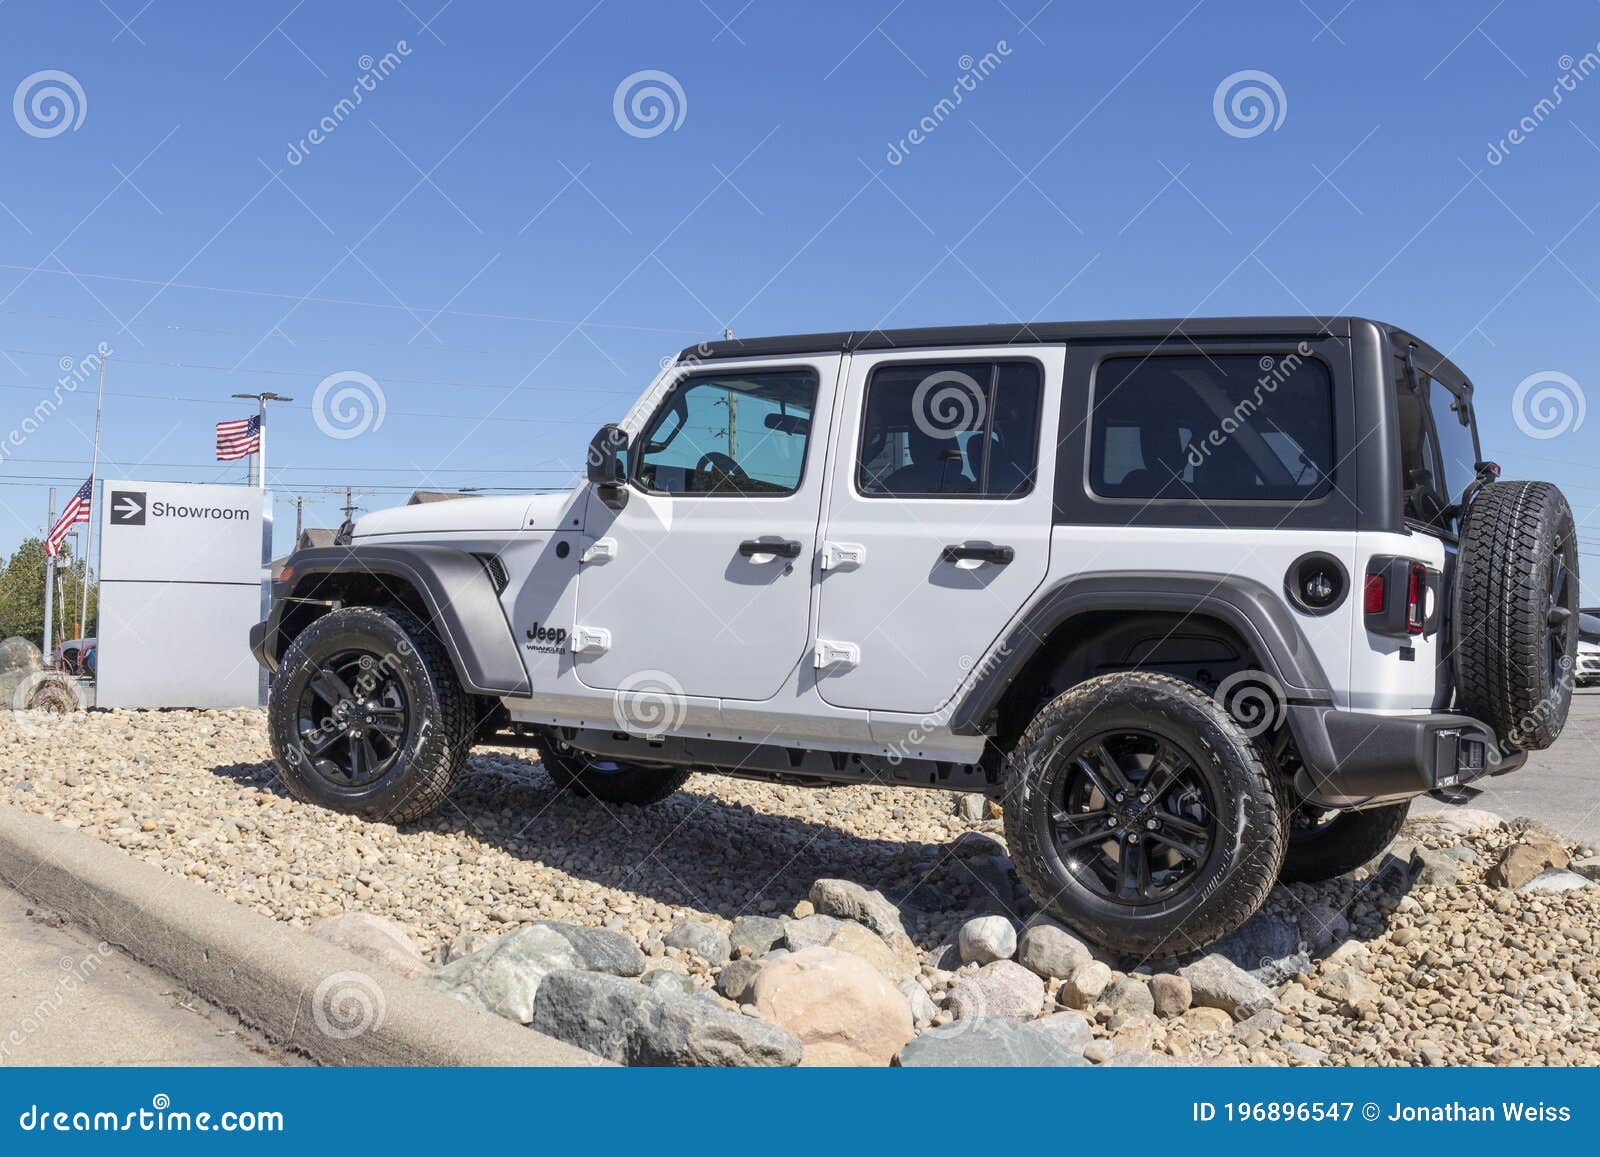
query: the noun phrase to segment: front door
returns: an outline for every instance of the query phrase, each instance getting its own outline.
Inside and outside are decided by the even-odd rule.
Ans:
[[[580,569],[573,650],[578,678],[593,688],[759,701],[773,697],[808,653],[810,588],[822,496],[828,422],[840,358],[834,355],[729,363],[684,373],[632,436],[626,504],[613,512],[591,496],[586,532],[590,540]]]
[[[931,714],[943,705],[1046,576],[1050,551],[1056,415],[1059,411],[1064,349],[1058,346],[852,355],[848,375],[824,535],[817,653],[819,693],[834,706]]]

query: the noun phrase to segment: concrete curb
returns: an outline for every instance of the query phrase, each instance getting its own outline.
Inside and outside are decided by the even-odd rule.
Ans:
[[[0,805],[0,880],[233,1013],[277,1043],[331,1065],[586,1066],[606,1064],[593,1055],[405,980],[354,954],[247,909],[67,827],[9,805]]]

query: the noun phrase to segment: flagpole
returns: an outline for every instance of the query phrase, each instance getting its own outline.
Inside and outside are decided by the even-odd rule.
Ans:
[[[249,457],[256,463],[256,475],[255,480],[259,489],[265,491],[266,461],[266,415],[268,402],[293,402],[293,397],[267,391],[258,393],[234,393],[233,398],[255,400],[258,404],[258,453]]]
[[[95,497],[95,491],[102,423],[103,392],[106,357],[101,357],[99,364],[95,425],[90,478],[90,518],[86,527],[83,561],[84,572],[81,605],[81,629],[87,633],[88,569],[92,555],[93,531],[95,521],[99,516],[99,507]]]
[[[46,665],[50,666],[53,649],[53,600],[55,569],[55,555],[47,550],[44,598],[43,652]],[[54,529],[56,488],[50,487],[49,492],[46,536],[50,535]]]

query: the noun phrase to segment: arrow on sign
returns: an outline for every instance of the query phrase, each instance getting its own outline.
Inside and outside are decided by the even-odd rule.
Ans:
[[[112,491],[109,508],[111,524],[116,525],[144,525],[146,520],[146,492]]]
[[[113,508],[122,519],[130,519],[137,515],[142,509],[141,505],[131,497],[123,497]]]

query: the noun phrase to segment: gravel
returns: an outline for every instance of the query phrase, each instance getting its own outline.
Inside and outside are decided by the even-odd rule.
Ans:
[[[665,941],[687,919],[727,936],[740,915],[779,920],[817,910],[873,926],[901,954],[937,1025],[952,1021],[951,992],[979,970],[931,953],[976,916],[1002,916],[1023,925],[1033,911],[1000,906],[994,886],[1007,868],[999,820],[961,818],[946,792],[860,787],[813,790],[701,775],[655,808],[610,807],[560,794],[528,750],[480,748],[454,798],[432,818],[396,829],[303,805],[286,795],[269,759],[262,711],[93,712],[68,717],[0,714],[0,799],[55,819],[275,919],[306,928],[346,912],[367,913],[399,924],[432,965],[540,920],[612,930],[639,946],[651,969],[684,978],[653,977],[643,991],[696,991],[709,1002],[721,965]],[[1240,1001],[1235,1014],[1199,1007],[1166,1019],[1111,1010],[1096,991],[1082,1012],[1094,1036],[1084,1055],[1107,1063],[1422,1064],[1600,1064],[1600,887],[1578,885],[1597,871],[1594,849],[1571,845],[1554,855],[1534,825],[1419,821],[1408,824],[1398,868],[1274,890],[1262,927],[1298,926],[1307,964],[1267,985],[1272,1012],[1236,1035],[1235,1022],[1262,1012],[1257,1000]],[[1066,1006],[1058,973],[1090,969],[1075,950],[1017,953],[1035,972],[1002,961],[1046,989],[1037,1016]],[[1135,969],[1184,975],[1205,1005],[1190,959],[1115,960],[1106,986]],[[767,923],[742,928],[734,947],[752,955],[776,933]],[[1570,854],[1575,870],[1531,890],[1514,890],[1543,871],[1560,872]],[[1435,883],[1410,881],[1411,852],[1449,852],[1419,857]]]

